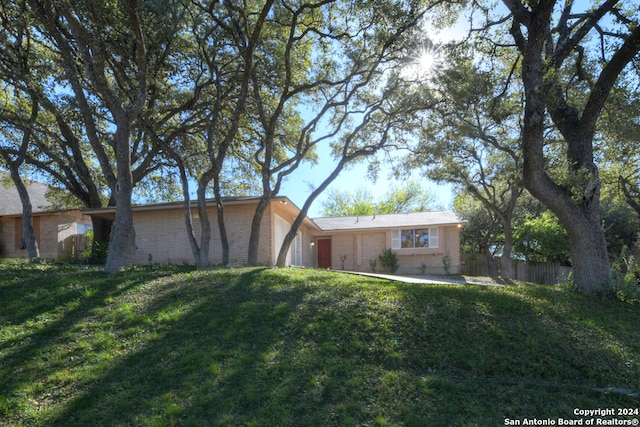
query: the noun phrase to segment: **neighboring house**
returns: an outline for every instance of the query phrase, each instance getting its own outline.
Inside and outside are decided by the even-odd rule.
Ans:
[[[50,188],[48,185],[34,181],[28,181],[27,186],[32,206],[32,221],[41,258],[60,260],[70,260],[79,258],[86,247],[85,231],[92,225],[89,217],[82,214],[80,210],[69,210],[49,211],[51,204],[46,196]],[[22,238],[22,205],[17,191],[6,172],[0,171],[0,257],[7,258],[28,258],[28,253],[21,242]]]
[[[21,213],[22,211],[22,204],[17,190],[13,182],[9,173],[0,170],[0,216]],[[27,188],[32,206],[32,210],[34,213],[46,211],[52,205],[47,198],[47,193],[51,187],[43,183],[28,180],[25,184]]]
[[[373,259],[378,263],[377,271],[381,271],[378,257],[384,249],[390,248],[397,254],[400,266],[398,273],[407,274],[459,272],[460,264],[460,228],[466,223],[448,211],[401,214],[330,218],[305,219],[291,246],[287,259],[288,265],[340,270],[371,271]],[[136,263],[192,264],[194,260],[187,236],[182,202],[133,206],[133,213],[137,248]],[[262,218],[259,264],[274,265],[282,242],[299,210],[287,197],[274,197]],[[225,199],[225,221],[230,248],[230,264],[235,265],[246,264],[251,223],[259,197],[234,197]],[[221,263],[220,241],[215,203],[210,200],[208,207],[212,233],[210,247],[210,259],[213,264]],[[114,220],[115,208],[83,210],[84,214]],[[199,223],[195,202],[192,206],[193,224],[199,241]]]

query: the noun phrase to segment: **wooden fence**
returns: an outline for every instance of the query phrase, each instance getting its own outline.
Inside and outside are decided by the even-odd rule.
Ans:
[[[526,281],[541,284],[546,284],[551,285],[566,280],[571,272],[571,267],[563,266],[556,262],[537,263],[518,260],[511,260],[513,266],[514,280]],[[478,254],[463,254],[461,256],[461,274],[471,276],[502,276],[502,266],[501,258],[491,258],[489,261],[484,255]]]

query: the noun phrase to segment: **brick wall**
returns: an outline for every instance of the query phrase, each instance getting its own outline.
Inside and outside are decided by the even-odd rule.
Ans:
[[[338,234],[332,237],[332,269],[337,270],[342,270],[342,264],[341,256],[345,256],[344,263],[344,270],[355,270],[355,256],[356,252],[355,248],[356,238],[356,234]]]
[[[90,219],[83,216],[78,210],[70,212],[57,212],[33,216],[33,223],[39,250],[40,257],[57,260],[73,260],[80,256],[80,248],[78,244],[83,237],[78,235],[78,223],[91,224]],[[0,221],[0,256],[7,258],[28,258],[27,250],[20,249],[19,244],[22,234],[21,226],[22,222],[21,217],[2,217]]]
[[[136,263],[141,264],[155,263],[166,264],[194,264],[194,259],[187,235],[183,207],[177,207],[158,210],[138,211],[134,213],[134,222],[136,234]],[[225,223],[229,246],[229,260],[231,264],[245,264],[247,259],[249,239],[252,221],[256,204],[225,205]],[[259,246],[259,264],[272,265],[272,208],[267,208],[262,220],[261,235]],[[209,207],[208,212],[211,229],[211,236],[209,257],[212,264],[218,264],[222,262],[221,244],[216,211],[216,207]],[[201,229],[197,209],[192,209],[194,232],[199,245]]]
[[[360,244],[360,255],[357,270],[370,272],[372,271],[371,262],[375,260],[376,264],[379,265],[378,257],[387,246],[387,232],[379,232],[377,233],[367,233],[361,235]]]

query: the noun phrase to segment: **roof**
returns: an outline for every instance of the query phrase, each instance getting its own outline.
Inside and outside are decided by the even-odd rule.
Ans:
[[[448,211],[435,211],[431,212],[418,212],[402,214],[390,214],[358,216],[340,217],[318,218],[313,219],[317,226],[324,231],[357,230],[387,228],[399,228],[423,226],[436,226],[465,224],[467,222],[460,219],[454,212]]]
[[[6,172],[0,170],[0,216],[5,215],[14,215],[22,213],[22,204],[17,189],[11,180],[10,175]],[[46,195],[50,187],[46,184],[30,180],[25,180],[25,184],[30,197],[33,213],[43,212],[48,211],[52,204],[47,199]],[[9,184],[6,184],[6,180],[9,180]]]
[[[144,204],[135,204],[131,207],[133,211],[145,211],[171,209],[183,209],[184,205],[184,201],[175,201],[173,202],[167,202]],[[258,196],[233,196],[231,197],[223,197],[222,200],[225,205],[239,204],[246,203],[257,202],[262,198]],[[114,215],[116,210],[115,206],[106,206],[108,207],[81,209],[86,215],[101,216]],[[291,203],[287,197],[281,196],[274,196],[271,201],[279,201],[284,204]],[[197,206],[198,200],[190,200],[190,204],[193,208]],[[215,204],[215,199],[207,199],[206,202],[208,205]]]

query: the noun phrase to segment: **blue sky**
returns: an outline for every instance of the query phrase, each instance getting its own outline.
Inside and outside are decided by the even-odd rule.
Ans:
[[[328,193],[333,189],[343,191],[354,192],[361,188],[367,189],[376,197],[380,197],[392,187],[397,187],[403,184],[393,178],[389,167],[382,167],[374,184],[367,176],[367,161],[362,162],[352,166],[343,171],[329,187],[315,201],[312,205],[308,216],[312,218],[321,216],[322,201],[326,199]],[[294,172],[288,178],[283,184],[279,195],[287,196],[296,206],[301,208],[311,192],[310,185],[317,186],[330,174],[334,167],[335,163],[328,152],[323,152],[319,149],[317,165],[303,164]],[[416,171],[412,175],[435,200],[437,207],[443,209],[451,209],[453,198],[453,191],[451,185],[439,185],[423,177]]]

